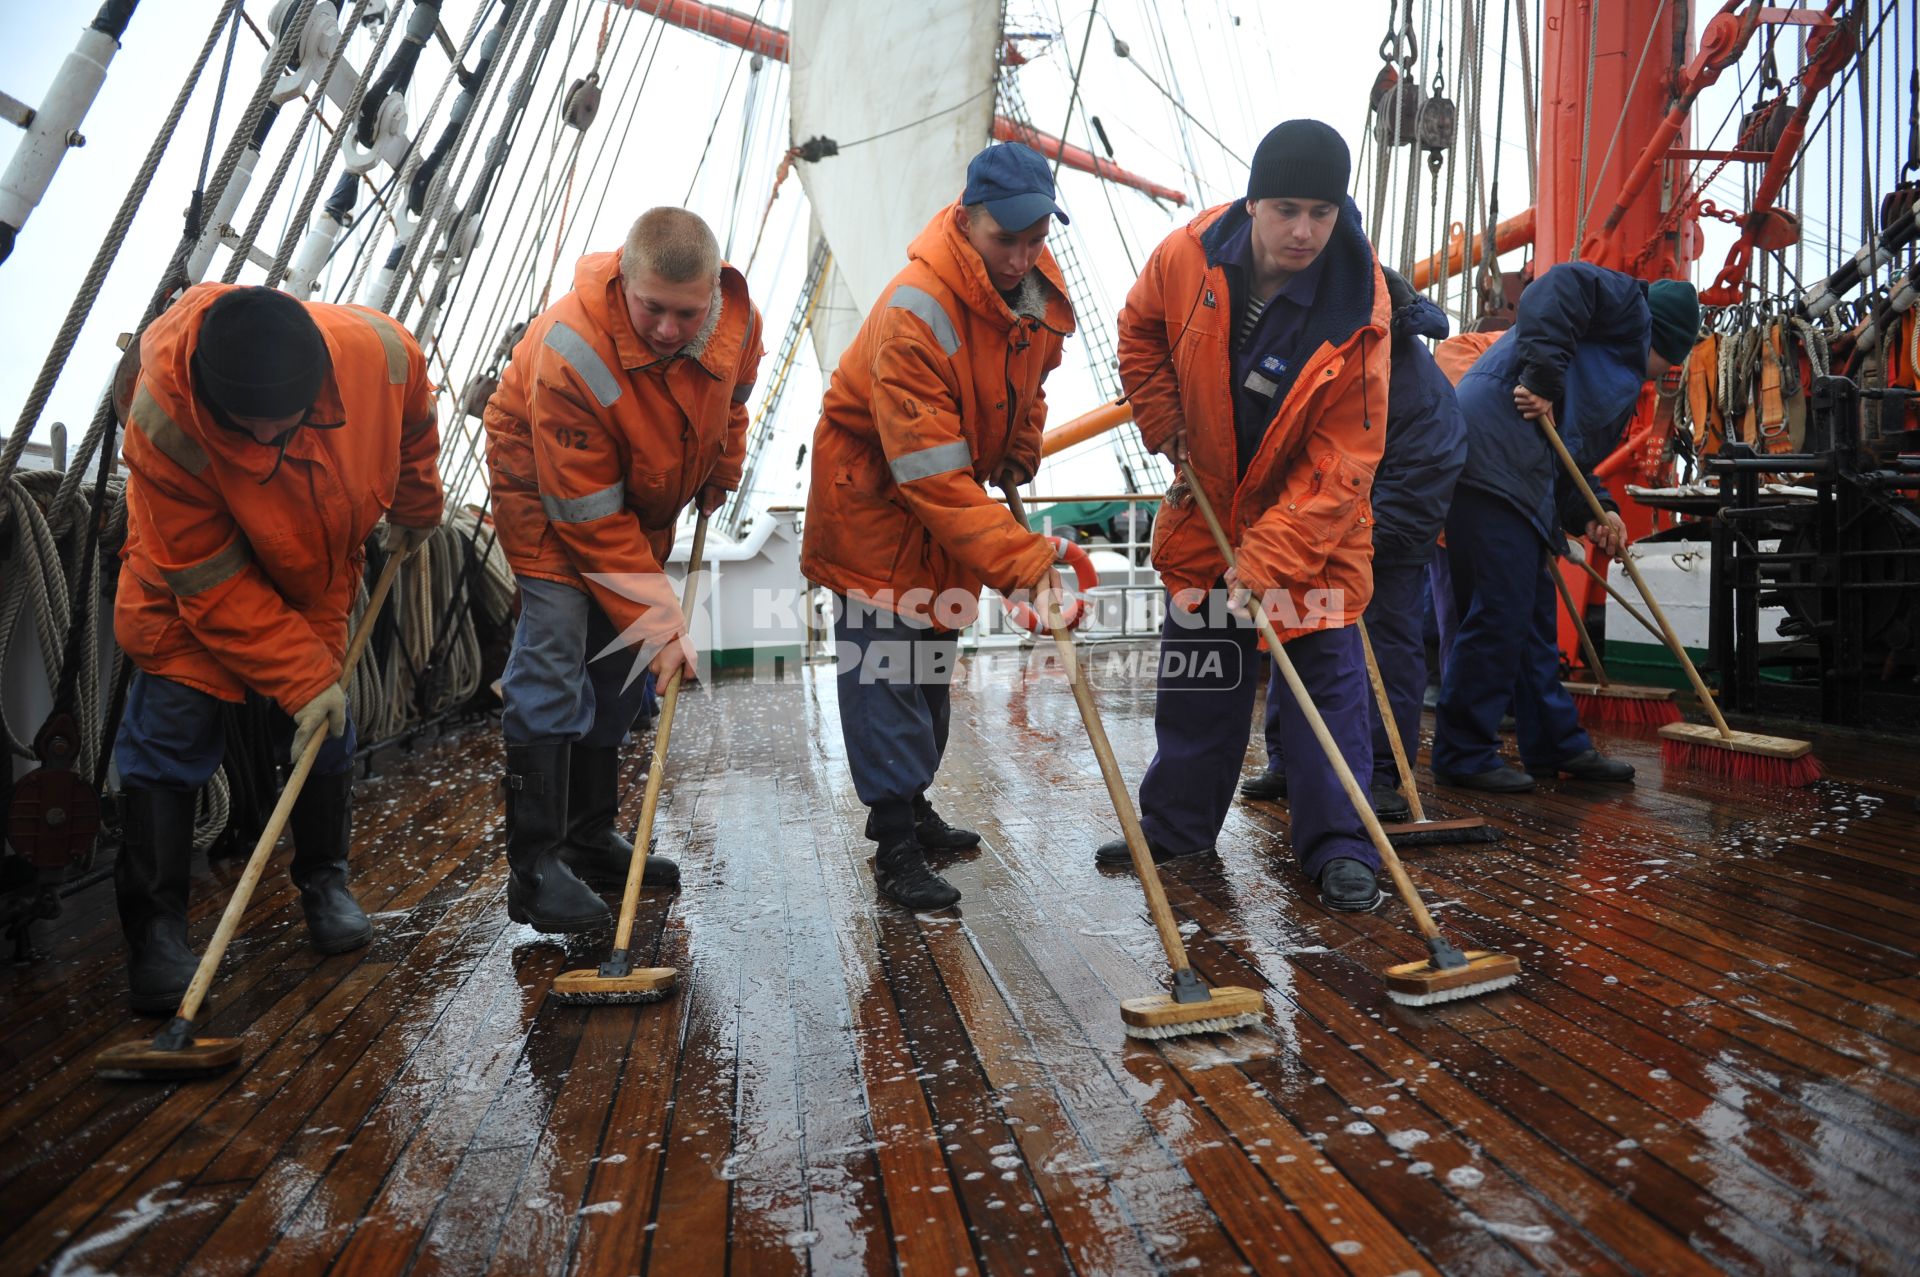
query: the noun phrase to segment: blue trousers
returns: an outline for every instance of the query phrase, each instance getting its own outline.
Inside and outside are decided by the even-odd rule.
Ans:
[[[1557,593],[1548,574],[1549,551],[1526,518],[1504,499],[1464,486],[1456,492],[1446,531],[1454,599],[1459,621],[1443,676],[1432,761],[1434,771],[1458,775],[1482,772],[1503,765],[1498,752],[1500,720],[1511,697],[1522,763],[1530,767],[1547,767],[1592,748],[1588,734],[1580,727],[1574,702],[1561,683],[1556,621]]]
[[[879,834],[911,828],[913,800],[930,787],[944,754],[948,738],[951,681],[958,652],[957,632],[914,623],[888,610],[836,596],[837,695],[843,740],[857,795],[874,813],[873,829]]]
[[[502,681],[504,739],[509,746],[562,741],[614,747],[622,744],[638,715],[646,695],[646,674],[636,667],[639,648],[622,646],[599,659],[592,659],[618,637],[612,622],[584,591],[538,578],[518,577],[522,609]]]
[[[1427,677],[1424,640],[1427,564],[1375,564],[1373,597],[1365,615],[1367,630],[1407,758],[1411,761],[1418,753],[1420,718]],[[1287,757],[1281,724],[1286,710],[1292,706],[1292,697],[1276,665],[1269,678],[1264,732],[1270,770],[1284,771]],[[1376,784],[1396,789],[1399,781],[1387,730],[1369,685],[1366,704],[1372,729],[1372,766]],[[1356,777],[1366,783],[1366,773],[1356,771]]]
[[[1443,676],[1459,621],[1452,584],[1452,576],[1447,547],[1436,547],[1428,568],[1431,601],[1439,656],[1439,663]]]
[[[1229,616],[1215,616],[1210,606],[1200,614],[1180,615],[1170,604],[1162,635],[1155,712],[1156,753],[1139,787],[1142,824],[1151,841],[1173,852],[1189,852],[1213,846],[1230,810],[1250,734],[1253,697],[1274,661],[1258,648],[1254,626]],[[1297,862],[1310,877],[1316,877],[1330,860],[1348,857],[1378,869],[1380,861],[1302,712],[1283,686],[1277,729],[1287,760],[1291,838]],[[1373,767],[1367,708],[1370,693],[1357,629],[1345,627],[1308,633],[1286,642],[1286,651],[1356,777],[1365,780]]]
[[[177,682],[137,670],[129,682],[126,704],[114,748],[114,759],[123,787],[142,789],[168,788],[198,790],[220,766],[225,753],[225,730],[219,698]],[[318,775],[338,774],[348,769],[358,744],[350,712],[344,732],[323,742],[313,770]],[[294,732],[291,718],[279,713],[272,716],[275,756],[286,759]]]

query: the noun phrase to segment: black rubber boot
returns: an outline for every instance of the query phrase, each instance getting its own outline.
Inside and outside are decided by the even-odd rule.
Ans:
[[[547,934],[590,932],[610,927],[612,919],[607,905],[565,865],[559,854],[567,829],[567,802],[570,743],[564,742],[506,746],[506,836],[509,865],[508,910],[511,920]]]
[[[187,906],[194,819],[194,793],[179,789],[126,789],[122,793],[124,837],[114,868],[116,901],[129,950],[128,977],[133,1011],[142,1015],[171,1016],[176,1012],[198,964],[187,940]]]
[[[615,830],[619,808],[618,781],[620,760],[618,747],[585,745],[576,741],[571,748],[568,783],[567,836],[560,853],[561,860],[579,879],[598,890],[624,890],[632,851],[631,841]],[[680,880],[679,868],[672,859],[654,854],[651,839],[642,886],[677,890]]]
[[[901,906],[914,911],[938,910],[952,906],[960,900],[961,892],[931,870],[913,832],[914,810],[910,802],[903,800],[877,805],[870,811],[868,827],[878,844],[875,859],[875,877],[880,892]]]
[[[351,835],[351,770],[330,775],[310,775],[295,802],[289,820],[295,848],[290,875],[300,895],[312,944],[323,954],[340,954],[364,947],[372,937],[372,924],[348,888]]]

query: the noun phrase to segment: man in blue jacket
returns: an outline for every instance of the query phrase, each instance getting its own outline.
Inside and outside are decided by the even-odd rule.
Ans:
[[[1395,272],[1382,267],[1392,305],[1392,338],[1386,444],[1372,487],[1374,595],[1365,612],[1366,626],[1399,733],[1409,758],[1417,753],[1422,698],[1427,676],[1423,631],[1425,577],[1467,456],[1466,428],[1451,384],[1420,337],[1443,339],[1449,332],[1446,314]],[[1269,681],[1265,718],[1267,771],[1242,783],[1241,794],[1254,799],[1284,798],[1288,790],[1279,719],[1291,694],[1276,667]],[[1371,695],[1373,735],[1371,795],[1376,815],[1387,821],[1405,820],[1412,814],[1401,793],[1387,728]]]
[[[1699,308],[1695,290],[1684,281],[1647,281],[1577,261],[1552,267],[1521,294],[1513,327],[1481,356],[1457,387],[1468,430],[1469,454],[1445,529],[1458,626],[1443,677],[1432,766],[1440,784],[1500,792],[1531,791],[1537,777],[1630,782],[1632,766],[1597,753],[1559,679],[1555,592],[1547,559],[1564,548],[1564,533],[1582,533],[1601,552],[1618,557],[1626,548],[1625,528],[1594,468],[1616,448],[1645,384],[1684,360],[1698,332]],[[1550,408],[1567,447],[1608,512],[1605,522],[1589,519],[1590,509],[1564,472],[1538,421]],[[1501,764],[1497,728],[1510,694],[1524,773]]]

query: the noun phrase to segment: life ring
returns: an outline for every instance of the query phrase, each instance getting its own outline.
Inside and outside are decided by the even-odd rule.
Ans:
[[[1083,593],[1099,585],[1098,572],[1084,548],[1066,537],[1054,535],[1047,538],[1054,548],[1053,563],[1066,565],[1073,570],[1075,592],[1069,592],[1062,608],[1064,626],[1068,631],[1076,628],[1086,616],[1088,605]],[[1017,625],[1036,634],[1044,632],[1047,628],[1034,607],[1026,601],[1010,601],[1005,605],[1008,616]]]

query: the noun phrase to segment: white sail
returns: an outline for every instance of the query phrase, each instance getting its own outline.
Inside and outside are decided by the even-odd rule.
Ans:
[[[1000,16],[999,0],[910,0],[880,6],[853,0],[796,0],[791,30],[791,129],[795,145],[825,137],[840,146],[840,153],[797,165],[818,225],[833,254],[834,278],[828,296],[828,323],[814,323],[812,330],[821,367],[831,369],[886,283],[904,264],[906,247],[935,211],[961,193],[967,162],[989,139],[994,111]]]

